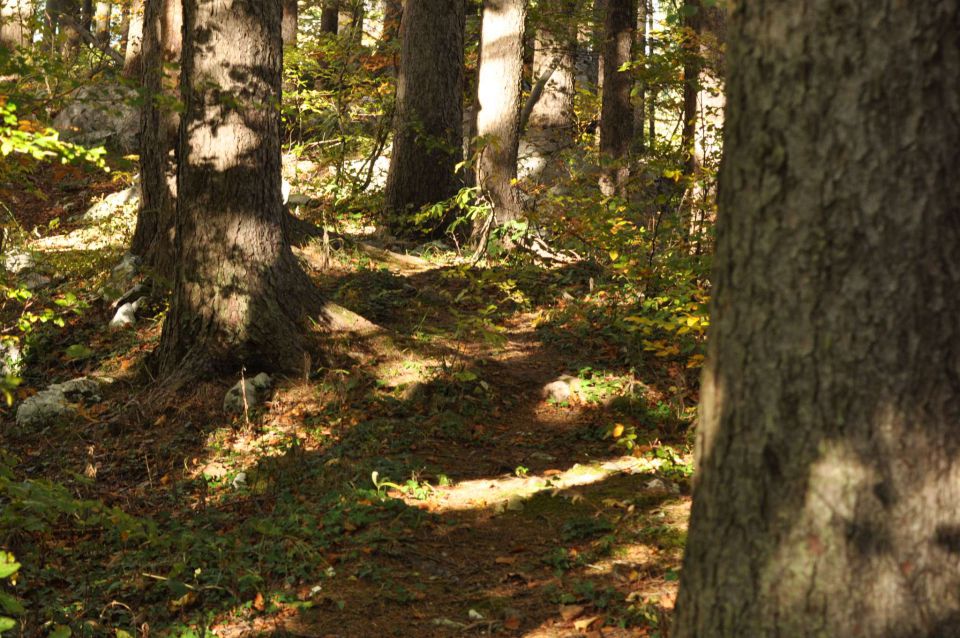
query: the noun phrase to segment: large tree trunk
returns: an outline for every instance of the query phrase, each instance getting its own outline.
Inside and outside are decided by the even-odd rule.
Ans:
[[[339,0],[324,0],[322,8],[320,30],[324,33],[337,34],[339,27]]]
[[[297,42],[298,20],[298,0],[283,0],[282,35],[283,43],[285,47],[295,47]]]
[[[517,176],[521,87],[523,71],[524,29],[526,13],[526,0],[485,0],[481,28],[481,51],[479,60],[477,134],[483,140],[477,164],[477,183],[492,205],[495,225],[522,218],[522,209],[514,183]]]
[[[132,0],[129,9],[129,23],[127,33],[125,54],[123,68],[123,76],[130,79],[139,77],[142,72],[142,52],[145,0]]]
[[[456,168],[462,157],[462,115],[465,6],[463,0],[406,0],[401,28],[401,65],[397,83],[397,102],[392,153],[386,187],[385,208],[401,230],[407,224],[409,215],[424,206],[449,198],[461,187]]]
[[[32,41],[33,31],[32,25],[33,21],[34,0],[0,0],[0,49],[5,48],[12,51],[27,45]]]
[[[396,39],[399,33],[400,26],[403,9],[403,4],[402,0],[382,0],[383,22],[383,28],[381,38],[382,43],[388,43]]]
[[[174,236],[176,196],[176,159],[172,156],[178,137],[179,116],[173,105],[180,97],[180,55],[182,48],[182,9],[180,0],[146,0],[142,41],[144,102],[141,118],[141,198],[137,224],[131,244],[131,252],[142,257],[148,270],[163,281],[171,282],[174,274]]]
[[[98,1],[95,5],[95,10],[92,31],[98,43],[105,45],[109,45],[110,41],[110,23],[113,4],[108,1]]]
[[[820,4],[757,0],[737,4],[731,16],[725,158],[722,173],[709,360],[704,378],[698,449],[699,467],[674,633],[675,638],[809,637],[942,638],[960,636],[960,438],[960,182],[955,177],[960,135],[960,6],[952,0],[931,0],[922,7],[893,0],[846,0]]]
[[[636,19],[633,0],[607,0],[603,56],[602,101],[600,127],[600,148],[602,168],[601,189],[605,195],[619,194],[623,198],[629,176],[628,157],[633,134],[633,115],[631,102],[632,74],[619,71],[622,66],[630,62],[634,27]]]
[[[541,12],[540,25],[535,34],[533,76],[536,88],[543,81],[542,92],[531,106],[529,124],[532,128],[559,130],[572,135],[575,124],[574,107],[575,88],[574,83],[574,57],[576,45],[575,25],[571,24],[571,17],[577,9],[577,0],[564,0],[562,5]],[[552,12],[557,8],[561,9],[559,15]]]
[[[683,39],[684,60],[683,71],[683,124],[681,134],[681,143],[686,175],[692,180],[698,171],[699,165],[696,143],[696,136],[698,117],[698,98],[700,90],[700,74],[702,63],[700,47],[700,35],[703,16],[702,0],[684,0]]]
[[[281,0],[184,0],[183,100],[185,107],[180,137],[176,246],[177,261],[174,292],[158,350],[160,373],[173,376],[211,370],[235,373],[245,366],[249,370],[302,370],[304,351],[300,325],[306,310],[319,310],[319,297],[293,255],[285,237],[280,173],[281,159],[277,106],[280,100],[282,59]]]

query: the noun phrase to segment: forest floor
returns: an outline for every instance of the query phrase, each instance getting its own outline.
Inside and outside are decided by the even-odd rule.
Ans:
[[[108,331],[111,310],[97,295],[126,243],[129,224],[98,244],[72,218],[100,195],[122,187],[110,179],[59,166],[35,174],[36,192],[19,194],[16,215],[20,227],[41,229],[31,239],[53,282],[37,301],[70,292],[82,301],[63,329],[37,330],[18,399],[55,382],[89,374],[113,379],[101,402],[80,409],[80,419],[30,432],[13,424],[14,408],[3,412],[1,445],[18,456],[17,477],[57,481],[88,504],[66,518],[39,517],[40,523],[5,540],[25,566],[14,592],[26,606],[25,636],[71,627],[74,635],[375,637],[500,635],[534,637],[663,635],[675,596],[689,505],[688,409],[695,401],[684,365],[651,357],[591,318],[607,299],[593,288],[601,274],[585,265],[548,269],[521,263],[475,268],[437,244],[414,255],[356,229],[328,251],[318,242],[297,250],[328,298],[368,319],[378,327],[331,338],[298,378],[276,379],[270,401],[237,418],[223,414],[223,393],[241,377],[213,380],[171,398],[144,373],[143,359],[158,341],[163,308],[156,304],[131,329]],[[55,238],[80,237],[79,246]]]

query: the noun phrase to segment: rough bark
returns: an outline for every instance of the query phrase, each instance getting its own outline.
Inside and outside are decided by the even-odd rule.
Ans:
[[[514,183],[517,176],[517,162],[519,139],[526,0],[485,0],[484,5],[481,32],[481,50],[479,62],[477,132],[482,144],[476,167],[478,184],[492,205],[495,225],[522,218],[522,209]]]
[[[132,0],[129,10],[129,24],[127,32],[126,44],[123,68],[123,76],[130,79],[139,77],[142,72],[142,52],[145,0]]]
[[[455,167],[462,159],[463,74],[465,7],[461,0],[406,0],[401,28],[401,64],[398,76],[393,146],[386,187],[385,209],[401,231],[408,221],[408,216],[422,207],[450,197],[458,191],[460,184]]]
[[[675,638],[808,637],[943,638],[960,636],[960,287],[960,182],[954,177],[960,143],[960,7],[951,0],[933,0],[922,7],[893,0],[853,0],[807,3],[755,0],[737,4],[731,15],[725,157],[722,172],[711,333],[697,448],[699,469],[674,631]]]
[[[624,197],[629,174],[628,158],[633,132],[633,115],[631,102],[632,74],[618,70],[630,61],[634,28],[636,17],[633,0],[607,0],[607,8],[603,54],[605,71],[602,83],[602,100],[600,126],[600,148],[602,168],[601,188],[605,195],[618,194]]]
[[[698,172],[699,164],[696,146],[696,136],[698,117],[698,98],[700,90],[700,75],[702,64],[700,48],[700,35],[703,18],[703,9],[701,0],[684,0],[684,10],[683,19],[684,35],[683,48],[684,52],[683,81],[683,124],[681,134],[681,147],[683,155],[686,175],[692,178]]]
[[[298,0],[283,0],[282,33],[282,40],[285,47],[295,47],[297,42],[298,20]]]
[[[324,0],[321,16],[321,23],[320,28],[323,33],[337,34],[339,27],[339,0]]]
[[[235,373],[245,366],[249,371],[302,369],[304,350],[300,324],[307,310],[320,309],[319,297],[292,253],[285,238],[281,192],[281,158],[277,106],[280,100],[282,59],[281,0],[185,0],[184,5],[184,42],[182,90],[185,107],[180,135],[181,153],[178,176],[175,285],[157,356],[161,374],[171,376],[208,370]]]
[[[32,40],[33,32],[33,0],[0,0],[0,49],[5,48],[12,51],[29,44]]]
[[[144,104],[141,116],[141,197],[137,223],[131,245],[131,252],[142,257],[146,267],[161,281],[171,282],[174,274],[174,241],[176,194],[176,159],[173,152],[177,142],[179,117],[174,105],[180,100],[179,82],[180,56],[182,49],[182,9],[180,0],[146,0],[144,16],[142,51]]]
[[[93,26],[92,31],[98,43],[102,45],[109,45],[110,41],[110,23],[112,10],[113,6],[111,2],[98,1],[95,5],[95,10],[93,20]]]

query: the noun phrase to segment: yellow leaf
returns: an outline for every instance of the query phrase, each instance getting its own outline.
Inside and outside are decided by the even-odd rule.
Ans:
[[[578,631],[583,631],[587,630],[590,626],[600,619],[600,616],[595,616],[576,620],[574,623],[574,628]]]
[[[614,427],[612,432],[613,438],[619,438],[623,433],[625,428],[623,424],[617,423]]]

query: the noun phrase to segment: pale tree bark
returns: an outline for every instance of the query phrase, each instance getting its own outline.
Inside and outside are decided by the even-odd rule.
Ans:
[[[212,371],[227,372],[302,369],[305,351],[301,320],[321,306],[318,294],[298,264],[285,237],[281,185],[281,158],[277,106],[280,100],[282,59],[281,0],[184,0],[183,100],[185,107],[180,137],[181,155],[178,180],[175,286],[157,355],[161,375],[174,378]]]
[[[463,67],[465,8],[463,0],[406,0],[401,28],[401,62],[397,83],[396,111],[392,152],[385,193],[385,208],[396,229],[402,231],[409,221],[409,215],[422,207],[452,197],[460,188],[456,167],[462,158],[463,97],[464,75]]]
[[[646,81],[645,77],[646,65],[646,51],[647,41],[646,34],[648,18],[648,0],[637,0],[637,15],[634,46],[632,57],[634,62],[634,88],[633,92],[634,116],[634,149],[639,154],[643,153],[646,147],[644,135],[646,120]]]
[[[34,0],[0,0],[0,48],[5,48],[12,51],[30,44],[33,36],[33,26]]]
[[[282,33],[283,44],[287,47],[295,47],[297,42],[298,20],[299,11],[298,6],[298,0],[283,0]]]
[[[607,6],[603,54],[604,74],[602,82],[602,98],[600,128],[600,148],[602,176],[600,182],[602,192],[607,196],[615,194],[624,197],[630,173],[628,161],[633,132],[633,114],[631,100],[632,74],[620,71],[621,66],[630,61],[634,28],[636,17],[633,0],[606,0]]]
[[[129,19],[123,68],[123,76],[130,79],[136,78],[141,75],[143,33],[144,21],[144,6],[145,0],[131,0],[129,11]]]
[[[479,61],[477,131],[481,146],[476,169],[477,183],[492,205],[495,226],[522,218],[522,209],[515,185],[518,153],[526,5],[526,0],[484,0],[481,34],[481,52]]]
[[[381,39],[382,43],[388,43],[393,41],[398,37],[403,8],[403,4],[402,0],[382,0],[383,24]]]
[[[339,29],[339,0],[323,0],[320,29],[324,33],[337,34]]]
[[[572,17],[577,8],[577,0],[565,0],[560,5],[541,12],[539,28],[535,31],[533,75],[535,81],[534,90],[542,82],[542,91],[530,108],[529,125],[534,128],[558,130],[572,134],[575,123],[574,114],[575,80],[574,58],[576,45],[576,27]],[[559,13],[553,13],[559,7]]]
[[[112,10],[113,6],[111,1],[97,1],[95,7],[92,32],[99,44],[109,45],[110,39],[110,23]]]
[[[146,268],[162,281],[171,282],[174,274],[174,247],[176,192],[176,161],[172,154],[178,137],[179,117],[176,106],[180,99],[180,68],[182,45],[182,8],[180,0],[146,0],[144,15],[142,53],[144,103],[141,114],[140,154],[141,176],[141,197],[137,223],[131,245],[131,253],[142,257]]]
[[[722,171],[708,363],[704,377],[697,448],[698,473],[674,630],[675,638],[809,637],[940,638],[960,636],[960,297],[960,183],[955,176],[960,136],[960,6],[952,0],[930,0],[922,8],[895,0],[841,0],[824,4],[754,0],[737,4],[731,13],[725,158]]]

